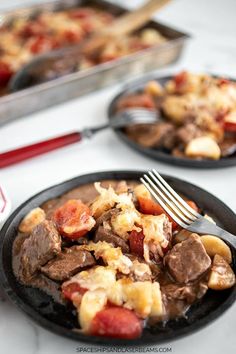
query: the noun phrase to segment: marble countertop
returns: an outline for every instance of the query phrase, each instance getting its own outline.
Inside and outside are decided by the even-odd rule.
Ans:
[[[116,169],[146,169],[154,167],[161,172],[185,179],[202,187],[216,195],[236,212],[236,200],[235,185],[236,167],[218,170],[198,170],[175,167],[156,162],[140,155],[121,143],[111,131],[106,131],[96,136],[90,141],[80,144],[76,144],[15,166],[0,171],[0,180],[8,191],[14,208],[31,196],[44,188],[75,176],[92,171]],[[235,22],[236,4],[235,0],[175,0],[157,16],[158,19],[190,33],[192,38],[180,61],[176,64],[159,72],[173,72],[183,68],[201,72],[207,71],[236,77],[236,26]],[[0,151],[12,148],[93,124],[105,122],[107,105],[122,83],[117,85],[35,114],[0,128]],[[8,301],[0,302],[0,353],[35,354],[71,354],[76,353],[78,347],[91,347],[53,334],[43,329],[29,319]],[[172,348],[172,353],[179,354],[195,354],[204,353],[213,354],[230,353],[235,351],[236,341],[235,331],[236,319],[236,303],[223,316],[208,327],[197,333],[177,341],[168,342],[165,347]],[[0,0],[0,10],[29,2],[21,0]],[[119,3],[135,6],[142,2],[134,0],[129,2],[124,0]]]

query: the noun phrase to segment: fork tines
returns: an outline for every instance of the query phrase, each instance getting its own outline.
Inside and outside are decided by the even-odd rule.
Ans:
[[[157,117],[157,113],[155,110],[151,110],[139,108],[130,108],[132,109],[127,109],[122,113],[126,116],[126,120],[127,118],[130,120],[136,123],[137,122],[140,120],[141,122],[148,121],[146,122],[151,121],[151,122],[156,121]]]
[[[151,194],[161,206],[174,221],[179,225],[184,228],[186,228],[192,223],[202,216],[185,202],[184,199],[179,196],[173,189],[160,175],[155,169],[154,169],[143,176],[140,180],[144,184]]]

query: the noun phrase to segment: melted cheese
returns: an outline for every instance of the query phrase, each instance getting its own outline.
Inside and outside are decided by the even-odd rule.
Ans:
[[[91,291],[99,289],[106,289],[113,285],[116,281],[116,271],[113,269],[108,267],[98,266],[88,270],[82,271],[74,276],[68,281],[65,284],[65,285],[76,282],[77,283],[83,288],[91,290]]]
[[[146,275],[150,276],[150,278],[152,274],[150,268],[148,264],[139,262],[138,260],[134,260],[132,265],[131,272],[133,272],[134,276],[137,276],[135,277],[140,278]]]
[[[169,222],[168,217],[164,214],[162,214],[157,216],[147,215],[143,215],[142,218],[141,223],[143,230],[144,236],[144,258],[146,262],[150,262],[150,258],[149,255],[150,249],[154,250],[160,254],[162,256],[163,256],[162,251],[162,247],[165,248],[167,247],[169,242],[166,238],[165,234],[164,225]]]
[[[94,185],[99,195],[94,201],[91,206],[92,215],[96,218],[100,216],[106,211],[112,208],[116,205],[119,209],[126,210],[128,206],[134,210],[135,210],[135,208],[132,201],[132,195],[130,194],[125,193],[117,194],[111,186],[110,185],[108,189],[101,187],[100,182],[96,182]]]
[[[135,229],[135,224],[140,222],[140,217],[138,212],[133,208],[127,208],[127,209],[123,211],[117,215],[113,217],[112,217],[111,221],[112,227],[115,233],[121,237],[123,238],[128,235],[127,234],[127,233],[133,231],[131,230]]]
[[[107,290],[107,297],[109,301],[119,306],[123,306],[136,312],[139,317],[146,318],[149,316],[159,316],[163,315],[164,311],[159,283],[155,282],[153,283],[149,281],[139,282],[133,282],[129,279],[120,279],[111,287]]]
[[[163,316],[164,310],[159,283],[143,282],[133,282],[128,279],[122,279],[117,281],[112,285],[106,289],[99,289],[87,291],[83,296],[79,309],[79,321],[81,326],[84,331],[88,331],[92,320],[96,314],[98,312],[104,308],[108,300],[115,305],[124,307],[134,311],[139,316],[144,319],[150,316]]]
[[[102,187],[101,186],[99,182],[96,182],[94,185],[99,194],[99,196],[95,199],[90,208],[94,217],[97,218],[100,216],[106,211],[114,207],[114,206],[117,201],[117,196],[114,190],[111,186],[107,189]]]
[[[81,246],[81,248],[90,251],[94,251],[94,255],[96,259],[102,258],[102,259],[108,266],[114,270],[117,270],[124,274],[129,274],[132,266],[132,262],[127,256],[123,255],[123,254],[120,247],[115,248],[110,244],[104,241],[100,241],[96,243],[91,242],[87,245]]]
[[[124,300],[125,301],[124,306],[125,307],[129,309],[134,310],[140,317],[145,318],[150,315],[153,301],[152,296],[152,283],[150,282],[134,282],[136,283],[124,284],[123,288]]]
[[[82,299],[78,315],[80,324],[82,328],[84,331],[88,331],[90,327],[92,319],[95,317],[96,313],[102,310],[105,306],[107,302],[107,298],[106,293],[104,290],[100,289],[99,290],[89,291],[86,292],[82,298]]]
[[[104,250],[100,255],[103,260],[103,261],[107,263],[110,267],[119,271],[124,274],[129,274],[132,266],[132,262],[127,256],[123,255],[121,250],[120,248],[116,248],[110,247],[112,248]]]

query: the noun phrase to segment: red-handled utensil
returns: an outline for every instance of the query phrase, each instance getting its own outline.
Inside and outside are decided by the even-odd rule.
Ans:
[[[97,127],[84,129],[80,132],[74,132],[30,145],[26,146],[2,153],[0,155],[0,169],[20,162],[30,158],[35,157],[40,155],[63,147],[80,141],[84,138],[90,138],[96,133],[110,127],[115,128],[121,128],[129,125],[138,124],[149,124],[157,122],[158,117],[157,112],[145,109],[130,109],[121,112],[114,116],[114,118],[108,123]]]
[[[68,134],[51,139],[47,140],[34,144],[26,146],[0,154],[0,168],[6,167],[8,166],[25,160],[51,151],[65,146],[71,144],[75,143],[81,140],[81,133],[77,132],[73,132],[75,133]]]

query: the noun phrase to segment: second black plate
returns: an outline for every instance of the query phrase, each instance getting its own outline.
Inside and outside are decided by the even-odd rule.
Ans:
[[[187,313],[187,316],[176,320],[171,320],[164,324],[161,322],[152,327],[145,328],[141,337],[135,340],[125,340],[91,336],[86,335],[73,329],[78,326],[77,316],[72,313],[71,309],[57,303],[49,296],[38,289],[21,285],[15,277],[12,268],[12,246],[17,233],[18,226],[23,217],[32,209],[50,199],[55,198],[67,192],[72,189],[85,184],[105,180],[138,180],[143,175],[143,171],[109,171],[105,172],[99,172],[81,176],[57,185],[51,187],[37,194],[17,208],[17,209],[8,219],[0,233],[0,282],[6,293],[13,303],[29,316],[37,323],[43,327],[55,333],[83,342],[106,345],[117,346],[158,344],[163,342],[167,342],[190,334],[209,324],[224,313],[226,309],[232,305],[236,297],[236,287],[222,291],[208,291],[206,295],[197,303],[192,306]],[[236,234],[236,216],[227,206],[214,196],[200,188],[189,183],[170,176],[163,176],[166,180],[174,189],[188,198],[194,200],[203,211],[213,217],[216,222],[231,233]],[[233,257],[233,268],[236,273],[236,251],[232,249]]]
[[[204,159],[200,160],[196,160],[188,158],[182,158],[174,156],[167,152],[161,151],[160,149],[148,148],[144,147],[137,143],[133,141],[120,129],[115,129],[116,135],[126,144],[132,148],[140,153],[148,156],[156,160],[164,162],[173,165],[195,168],[211,169],[216,168],[220,168],[234,166],[236,165],[236,155],[230,157],[222,158],[218,160],[208,160]],[[149,80],[156,80],[162,85],[167,81],[171,79],[171,76],[155,77],[146,76],[133,82],[126,87],[118,94],[114,98],[111,102],[108,108],[108,116],[109,120],[113,117],[116,111],[116,106],[119,99],[124,96],[131,93],[135,93],[142,90]]]

